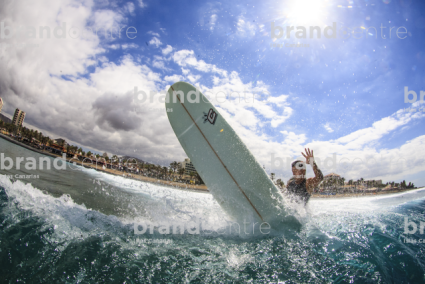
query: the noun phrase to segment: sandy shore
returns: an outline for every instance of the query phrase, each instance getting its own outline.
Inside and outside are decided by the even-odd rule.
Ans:
[[[316,193],[315,193],[310,197],[313,198],[341,198],[356,197],[360,198],[363,197],[367,197],[381,195],[393,194],[395,193],[406,192],[410,190],[415,190],[413,189],[409,189],[405,190],[388,190],[379,192],[375,192],[355,193],[348,193],[332,195],[323,195]]]
[[[87,168],[92,168],[98,171],[104,172],[110,174],[127,178],[138,180],[155,184],[157,184],[185,189],[190,189],[203,191],[208,192],[207,186],[203,185],[193,185],[164,180],[148,177],[142,175],[136,174],[131,174],[117,170],[113,169],[103,168],[102,166],[98,166],[94,164],[83,163],[78,160],[74,159],[67,159],[69,162],[78,164]]]
[[[83,163],[76,159],[70,158],[66,158],[67,161],[87,168],[91,168],[99,171],[114,175],[133,179],[151,183],[180,188],[183,189],[189,189],[207,192],[209,191],[205,185],[193,185],[164,180],[148,177],[143,176],[138,174],[131,174],[124,172],[112,169],[104,168],[100,165],[93,164],[87,163]],[[58,157],[61,158],[61,156],[54,154],[50,152],[34,148],[21,142],[15,140],[5,135],[0,133],[0,137],[12,143],[38,153],[41,154],[56,158]]]

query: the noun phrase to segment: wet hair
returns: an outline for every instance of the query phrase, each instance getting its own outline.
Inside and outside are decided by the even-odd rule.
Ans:
[[[298,160],[294,161],[291,165],[291,167],[295,167],[295,165],[299,162],[303,162],[301,160]]]

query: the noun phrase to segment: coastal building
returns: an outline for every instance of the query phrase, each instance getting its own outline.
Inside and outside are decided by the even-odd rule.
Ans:
[[[24,120],[26,113],[23,111],[17,108],[15,111],[13,118],[12,123],[19,127],[23,125]]]
[[[182,169],[182,167],[185,171],[184,174],[186,175],[190,175],[190,173],[192,173],[196,174],[197,172],[195,168],[189,158],[187,158],[182,162],[178,163],[178,169]]]
[[[2,98],[0,96],[0,114],[2,109],[4,103],[3,102]]]
[[[55,139],[54,138],[53,142],[58,145],[63,147],[66,148],[68,144],[65,139],[59,138]]]
[[[0,120],[4,122],[5,123],[10,123],[8,124],[12,123],[12,119],[11,119],[3,114],[0,113]]]
[[[366,180],[360,179],[356,181],[350,180],[345,184],[352,185],[356,185],[367,187],[381,186],[382,184],[382,180]]]
[[[339,175],[335,173],[331,173],[325,176],[324,176],[323,180],[320,184],[319,187],[323,189],[323,188],[327,188],[339,186],[344,185],[344,178]]]
[[[325,175],[323,180],[324,182],[329,181],[329,182],[336,181],[338,183],[340,183],[341,179],[342,180],[344,179],[339,175],[335,173],[331,173],[327,175]]]
[[[56,138],[58,139],[52,139],[53,143],[49,144],[48,148],[47,146],[46,148],[53,153],[61,155],[65,152],[66,152],[67,143],[64,139],[60,138]]]

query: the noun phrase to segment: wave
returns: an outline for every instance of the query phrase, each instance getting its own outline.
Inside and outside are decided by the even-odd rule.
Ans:
[[[92,172],[92,180],[99,189],[98,194],[110,194],[117,197],[123,192],[132,192],[132,198],[138,201],[150,197],[146,214],[115,216],[101,213],[101,203],[99,210],[87,207],[74,201],[69,194],[55,197],[21,181],[12,181],[0,174],[0,208],[1,212],[0,253],[4,273],[0,277],[0,281],[49,282],[180,282],[187,281],[210,282],[229,281],[273,282],[295,279],[299,282],[342,282],[357,281],[387,282],[408,280],[412,282],[421,282],[425,271],[425,245],[405,243],[404,218],[408,217],[409,221],[419,223],[423,218],[425,203],[420,191],[412,192],[410,202],[393,204],[394,197],[313,200],[308,205],[302,218],[302,227],[291,235],[287,232],[246,238],[237,234],[207,230],[200,234],[160,234],[157,227],[153,234],[134,235],[134,224],[146,222],[175,221],[192,222],[198,217],[223,230],[230,220],[209,194],[174,189]],[[417,231],[411,238],[424,237]],[[111,184],[103,192],[106,183]]]

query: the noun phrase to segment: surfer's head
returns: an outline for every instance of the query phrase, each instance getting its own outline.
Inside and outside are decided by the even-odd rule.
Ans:
[[[304,162],[300,160],[297,160],[292,163],[292,171],[295,178],[305,178],[306,170],[306,166],[305,162]]]

